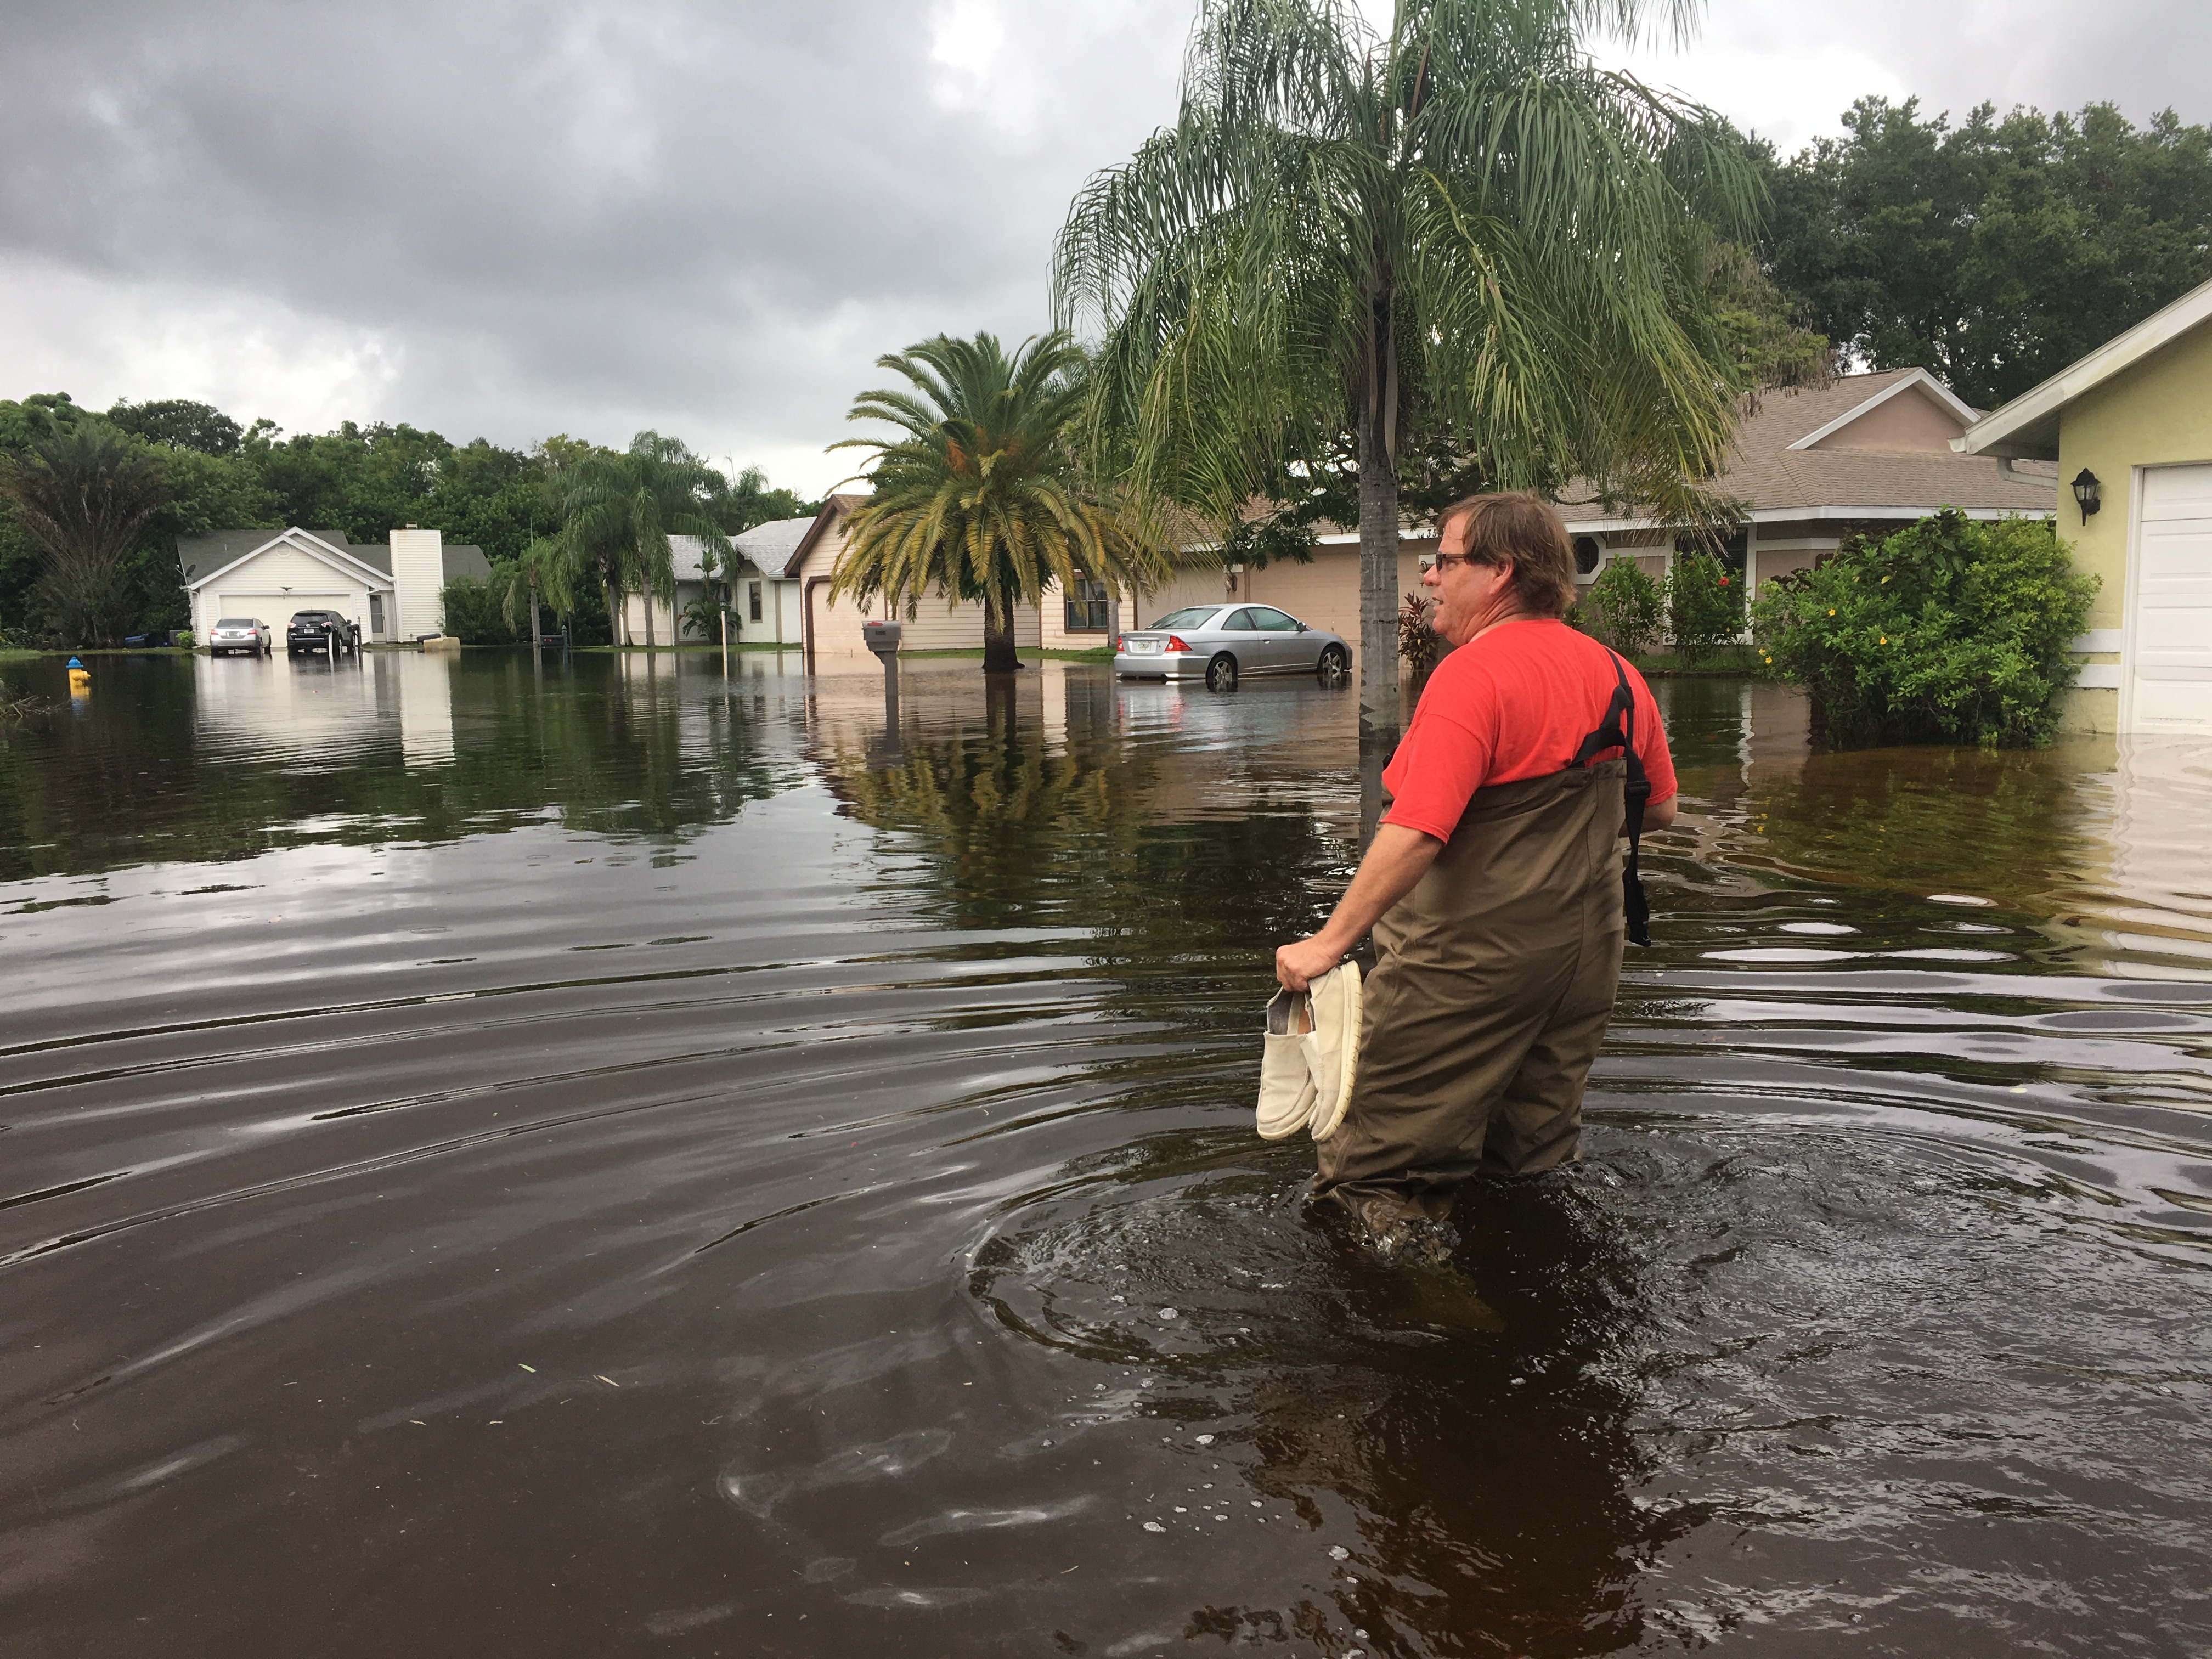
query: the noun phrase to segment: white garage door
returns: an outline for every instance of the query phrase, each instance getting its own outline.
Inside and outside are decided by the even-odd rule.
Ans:
[[[292,615],[304,610],[332,610],[352,619],[356,614],[357,596],[341,592],[320,595],[295,593],[281,595],[226,594],[222,598],[222,617],[255,617],[270,625],[275,641],[281,645]]]
[[[2133,633],[2124,723],[2130,731],[2179,732],[2212,732],[2212,464],[2148,469],[2144,474],[2142,520],[2136,552]]]

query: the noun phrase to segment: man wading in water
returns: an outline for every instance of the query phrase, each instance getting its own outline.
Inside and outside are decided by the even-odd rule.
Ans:
[[[1446,1221],[1458,1188],[1476,1173],[1524,1176],[1577,1158],[1584,1082],[1613,1006],[1626,924],[1642,939],[1640,887],[1625,907],[1621,840],[1674,822],[1678,786],[1655,702],[1641,676],[1611,652],[1560,620],[1574,597],[1572,553],[1559,519],[1532,495],[1473,497],[1446,510],[1438,549],[1421,576],[1437,602],[1431,626],[1454,647],[1433,672],[1383,781],[1392,801],[1347,891],[1321,932],[1278,949],[1277,978],[1293,993],[1329,970],[1372,929],[1378,964],[1365,983],[1355,1087],[1343,1124],[1319,1145],[1315,1196],[1344,1204],[1382,1254],[1440,1260],[1452,1243]],[[1634,823],[1630,784],[1640,775],[1650,793]]]

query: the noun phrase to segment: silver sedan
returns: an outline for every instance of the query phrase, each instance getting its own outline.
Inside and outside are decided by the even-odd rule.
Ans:
[[[273,635],[267,624],[256,618],[220,618],[208,632],[209,654],[217,656],[240,652],[260,655],[272,655]]]
[[[1351,666],[1351,648],[1339,635],[1309,628],[1281,610],[1266,605],[1231,603],[1187,607],[1162,617],[1148,629],[1125,633],[1116,643],[1115,673],[1124,678],[1202,678],[1210,690],[1233,690],[1243,675],[1270,672],[1316,674],[1326,682],[1341,682]]]

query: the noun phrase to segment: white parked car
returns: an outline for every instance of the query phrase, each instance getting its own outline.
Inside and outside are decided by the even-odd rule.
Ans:
[[[218,620],[209,632],[208,645],[211,657],[243,652],[265,656],[273,654],[273,632],[266,623],[256,618],[227,618]]]
[[[1125,678],[1203,678],[1209,690],[1233,690],[1243,675],[1261,673],[1315,674],[1326,682],[1340,682],[1348,673],[1352,658],[1349,646],[1339,635],[1311,629],[1274,606],[1231,603],[1186,607],[1160,618],[1150,628],[1124,634],[1116,643],[1115,673]]]

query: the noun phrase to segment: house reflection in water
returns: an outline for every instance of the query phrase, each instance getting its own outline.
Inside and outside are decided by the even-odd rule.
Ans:
[[[372,651],[354,659],[195,659],[197,744],[203,757],[255,761],[281,766],[325,763],[341,754],[349,758],[395,738],[408,766],[450,765],[455,755],[450,658],[431,653]]]
[[[2086,952],[2085,969],[2120,978],[2212,979],[2212,883],[2203,876],[2203,826],[2212,823],[2212,751],[2191,739],[2142,736],[2069,738],[2045,750],[2000,751],[1933,745],[1824,752],[1813,739],[1804,696],[1792,688],[1748,682],[1660,682],[1660,693],[1691,809],[1654,847],[1660,865],[1686,851],[1706,872],[1731,866],[1760,883],[1777,878],[1887,889],[1938,907],[1917,926],[1960,937],[1915,947],[1931,960],[2008,960],[2004,935],[2022,919],[2053,942]]]
[[[2212,980],[2212,878],[2208,878],[2203,845],[2208,824],[2212,824],[2212,753],[2201,738],[2132,736],[2081,747],[2105,750],[2112,755],[2111,772],[2084,781],[2109,789],[2107,812],[2091,821],[2090,834],[2101,842],[2106,874],[2100,909],[2104,942],[2115,954],[2106,966],[2116,974],[2167,979]],[[2154,965],[2139,961],[2144,955],[2160,959]]]

